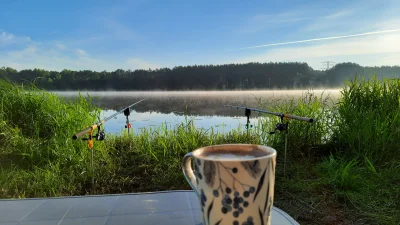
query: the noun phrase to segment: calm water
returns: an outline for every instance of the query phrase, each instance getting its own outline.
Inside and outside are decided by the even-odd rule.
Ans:
[[[224,107],[225,104],[253,107],[259,107],[259,103],[272,100],[282,100],[296,98],[300,98],[306,94],[307,90],[277,90],[275,91],[166,91],[132,92],[81,92],[81,95],[94,97],[93,103],[102,109],[101,116],[103,118],[109,116],[141,99],[146,98],[146,100],[134,106],[129,117],[132,128],[135,133],[140,133],[141,128],[151,127],[166,124],[168,128],[172,128],[186,119],[193,119],[196,127],[207,129],[213,127],[215,131],[225,132],[246,124],[246,118],[243,110],[232,109],[228,107]],[[126,117],[121,113],[115,118],[106,122],[104,128],[107,133],[111,133],[118,134],[125,129]],[[313,90],[314,94],[319,97],[328,95],[335,98],[340,96],[340,90]],[[80,94],[76,91],[68,91],[66,92],[53,92],[63,97],[70,98],[74,98]],[[253,112],[249,122],[254,125],[258,119],[258,113]]]

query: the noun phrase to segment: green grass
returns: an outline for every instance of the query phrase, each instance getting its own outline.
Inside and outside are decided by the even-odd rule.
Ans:
[[[400,80],[386,80],[380,81],[374,77],[368,81],[363,78],[356,78],[350,81],[342,91],[343,98],[336,110],[336,126],[334,130],[334,139],[341,143],[342,148],[336,149],[349,157],[363,158],[368,157],[371,162],[381,165],[398,162],[400,158],[398,153],[399,149],[400,128]]]
[[[400,158],[398,153],[400,133],[399,79],[381,81],[374,78],[369,80],[355,79],[348,82],[343,89],[342,96],[337,104],[328,97],[315,96],[311,90],[306,91],[300,100],[282,101],[260,101],[260,107],[275,111],[315,118],[314,124],[289,120],[287,171],[287,176],[283,176],[284,134],[269,135],[280,118],[265,115],[251,131],[249,141],[243,126],[226,134],[217,133],[212,128],[208,130],[195,128],[191,117],[174,129],[167,129],[166,125],[143,129],[140,134],[106,135],[105,141],[95,141],[94,153],[95,179],[95,190],[91,185],[92,174],[90,164],[91,154],[84,141],[75,141],[70,137],[77,131],[99,120],[99,109],[91,105],[91,99],[81,96],[73,101],[65,101],[56,95],[31,87],[21,87],[0,79],[0,198],[16,198],[119,193],[185,189],[190,189],[180,169],[182,156],[196,148],[207,145],[250,142],[274,147],[278,152],[275,198],[274,204],[288,213],[302,224],[399,224],[400,220]]]

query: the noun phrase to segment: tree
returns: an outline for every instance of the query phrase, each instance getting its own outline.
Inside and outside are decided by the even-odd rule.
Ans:
[[[0,67],[0,75],[5,76],[18,83],[25,83],[35,81],[35,84],[42,88],[54,90],[111,90],[183,90],[200,89],[204,90],[217,89],[221,90],[248,89],[261,89],[319,87],[323,86],[330,87],[337,87],[343,85],[343,81],[357,74],[369,77],[375,74],[381,77],[399,77],[400,71],[400,66],[364,67],[354,63],[345,63],[337,64],[327,71],[314,70],[306,63],[295,62],[263,63],[235,64],[211,65],[177,66],[173,68],[161,68],[153,70],[145,70],[139,69],[135,71],[118,69],[111,72],[104,71],[98,72],[89,70],[75,71],[65,69],[60,72],[54,71],[49,71],[37,68],[18,71],[9,67]],[[38,78],[44,78],[39,81]]]

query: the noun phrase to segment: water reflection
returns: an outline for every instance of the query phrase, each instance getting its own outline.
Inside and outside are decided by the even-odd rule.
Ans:
[[[199,91],[163,92],[159,91],[149,92],[82,92],[83,97],[89,95],[96,98],[92,102],[103,109],[107,109],[118,110],[144,98],[148,98],[134,107],[135,111],[140,112],[157,112],[167,114],[171,113],[192,115],[197,116],[212,116],[216,115],[225,116],[244,116],[243,110],[232,110],[231,108],[223,107],[224,104],[241,105],[251,107],[259,107],[260,102],[297,98],[301,98],[305,94],[306,90],[278,90],[274,91]],[[340,95],[339,90],[334,89],[330,90],[312,90],[316,96],[325,96],[329,95],[335,98]],[[78,95],[78,92],[55,92],[62,96],[72,98]]]
[[[197,117],[179,115],[172,113],[164,114],[166,113],[150,112],[137,112],[134,109],[129,117],[132,128],[134,133],[141,133],[142,128],[155,127],[165,123],[167,129],[171,129],[185,121],[192,119],[196,127],[205,129],[209,129],[213,126],[214,131],[223,133],[228,132],[232,129],[235,129],[246,124],[246,118],[244,117],[213,116],[195,116]],[[125,130],[126,118],[123,114],[118,114],[115,119],[108,120],[104,126],[106,132],[108,133],[121,134],[122,131]],[[101,114],[101,118],[105,118],[115,113],[115,110],[103,110]],[[258,119],[255,117],[250,119],[250,124],[256,125]]]
[[[308,91],[304,90],[276,90],[272,91],[161,91],[127,92],[80,92],[84,96],[89,96],[94,97],[93,103],[102,109],[101,117],[104,118],[113,114],[117,111],[143,98],[148,99],[134,106],[133,111],[130,117],[132,126],[136,134],[139,133],[141,128],[158,126],[165,122],[168,128],[172,128],[178,124],[185,121],[185,114],[188,118],[195,117],[194,122],[197,127],[207,129],[214,127],[215,131],[225,132],[246,124],[246,118],[243,110],[224,107],[225,104],[253,107],[259,107],[261,102],[269,101],[301,98]],[[105,130],[112,133],[120,133],[124,128],[126,120],[123,114],[119,114],[116,120],[112,119],[106,123]],[[332,90],[314,90],[312,91],[317,97],[330,95],[334,99],[340,96],[339,90],[334,89]],[[66,92],[55,92],[60,96],[69,99],[74,98],[79,94],[76,90]],[[256,123],[258,113],[252,113],[251,124]]]

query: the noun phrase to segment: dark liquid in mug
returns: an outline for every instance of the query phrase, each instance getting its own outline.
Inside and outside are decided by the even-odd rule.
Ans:
[[[236,149],[233,147],[230,149],[208,149],[199,154],[200,157],[203,158],[218,160],[245,160],[254,159],[267,156],[272,154],[257,148],[247,149]]]

